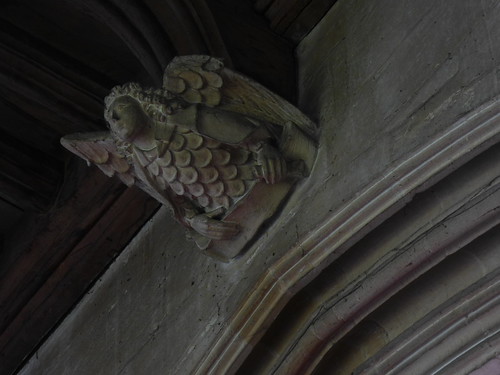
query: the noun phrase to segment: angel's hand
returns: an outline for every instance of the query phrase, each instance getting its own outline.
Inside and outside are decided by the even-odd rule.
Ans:
[[[181,99],[175,98],[177,99],[172,99],[167,102],[164,106],[164,112],[169,115],[172,115],[183,109],[187,106],[185,102],[180,100]]]
[[[227,222],[211,218],[205,214],[199,214],[188,220],[190,225],[195,231],[204,236],[214,240],[229,240],[235,237],[239,233],[240,229],[239,224],[232,222]]]
[[[257,161],[258,167],[257,173],[258,177],[263,178],[266,183],[270,184],[274,184],[279,182],[285,178],[287,173],[287,166],[286,162],[281,155],[277,149],[272,146],[267,144],[263,144],[257,151]]]

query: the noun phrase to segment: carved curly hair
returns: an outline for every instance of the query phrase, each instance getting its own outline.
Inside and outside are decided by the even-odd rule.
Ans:
[[[176,98],[172,93],[165,89],[143,89],[138,83],[127,83],[127,84],[116,86],[112,89],[109,95],[105,97],[104,101],[105,105],[104,118],[109,125],[112,115],[110,109],[112,104],[116,98],[124,96],[129,96],[135,99],[140,103],[144,110],[152,119],[163,122],[165,119],[165,107],[171,100]]]

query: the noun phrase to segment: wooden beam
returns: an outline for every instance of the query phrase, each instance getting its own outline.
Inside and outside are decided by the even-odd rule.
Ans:
[[[234,69],[249,76],[293,103],[295,99],[296,88],[294,46],[291,42],[278,35],[271,30],[265,18],[255,12],[252,1],[216,0],[205,0],[209,7],[219,28],[222,38],[232,59]]]
[[[67,155],[64,151],[59,142],[60,134],[45,126],[40,126],[40,121],[35,118],[30,116],[23,110],[18,107],[19,103],[11,103],[0,96],[0,112],[2,116],[0,123],[0,132],[8,136],[12,139],[16,139],[23,143],[26,147],[41,153],[47,155],[62,162],[67,159]]]
[[[51,205],[57,193],[62,178],[63,166],[59,161],[55,160],[48,155],[38,150],[34,149],[5,133],[0,128],[0,187],[0,195],[12,204],[25,210],[43,211],[48,209]],[[28,133],[25,137],[29,137]]]
[[[272,30],[297,44],[306,36],[323,17],[331,7],[335,4],[337,0],[296,0],[292,1],[284,0],[254,0],[254,6],[257,11],[264,14],[269,21]]]
[[[105,96],[109,92],[109,88],[116,84],[114,80],[103,72],[94,69],[88,65],[86,61],[77,58],[69,51],[63,48],[57,49],[53,43],[56,40],[41,39],[39,34],[30,34],[22,29],[21,23],[15,23],[15,18],[8,21],[0,18],[0,42],[1,48],[10,50],[20,58],[26,61],[58,79],[66,82],[98,100]],[[31,5],[37,5],[32,2]]]
[[[103,106],[102,100],[108,91],[99,80],[109,83],[109,80],[80,63],[48,46],[43,42],[35,39],[18,28],[0,19],[0,95],[7,102],[18,108],[22,108],[34,118],[47,124],[61,136],[68,132],[91,130],[95,130],[103,126],[102,114]]]
[[[11,234],[11,239],[20,240],[20,244],[7,238],[7,244],[13,243],[4,250],[17,255],[17,260],[0,274],[0,333],[4,330],[22,307],[36,291],[41,283],[46,279],[83,235],[92,228],[102,215],[122,192],[124,188],[120,182],[108,179],[99,170],[92,168],[86,174],[81,176],[78,188],[67,201],[65,205],[47,214],[35,218],[34,222],[20,223],[16,231]],[[29,230],[36,234],[26,240],[25,236],[30,237]]]
[[[312,0],[298,13],[296,18],[290,21],[284,30],[283,35],[297,44],[310,32],[334,5],[338,0]]]
[[[104,177],[96,168],[92,168],[89,174],[83,178],[81,187],[69,200],[67,204],[56,212],[43,219],[40,228],[23,253],[0,280],[0,367],[0,374],[11,374],[78,301],[89,287],[132,238],[135,234],[159,207],[159,203],[136,188],[124,189],[121,182]]]

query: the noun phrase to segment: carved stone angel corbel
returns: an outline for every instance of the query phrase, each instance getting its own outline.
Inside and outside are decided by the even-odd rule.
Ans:
[[[274,215],[294,184],[309,174],[315,159],[316,151],[315,140],[316,126],[294,106],[257,83],[224,67],[222,61],[213,57],[196,55],[175,58],[165,70],[163,89],[144,89],[136,83],[115,87],[105,101],[105,117],[111,131],[71,135],[62,138],[61,143],[68,149],[88,162],[95,164],[109,176],[117,176],[128,186],[135,184],[162,203],[171,207],[178,221],[191,230],[198,246],[209,254],[226,261],[238,256],[256,236],[260,228]]]

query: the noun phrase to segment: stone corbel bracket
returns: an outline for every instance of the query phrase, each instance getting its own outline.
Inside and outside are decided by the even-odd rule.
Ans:
[[[62,138],[61,143],[68,149],[88,162],[96,165],[109,176],[117,176],[128,186],[137,185],[160,202],[171,207],[177,220],[192,231],[190,236],[204,252],[226,262],[240,255],[257,237],[268,221],[277,215],[280,207],[298,180],[308,176],[315,161],[317,126],[293,105],[249,78],[225,68],[221,60],[208,56],[194,55],[175,58],[165,69],[162,89],[144,89],[136,83],[115,87],[105,100],[105,116],[110,131],[71,135]]]

